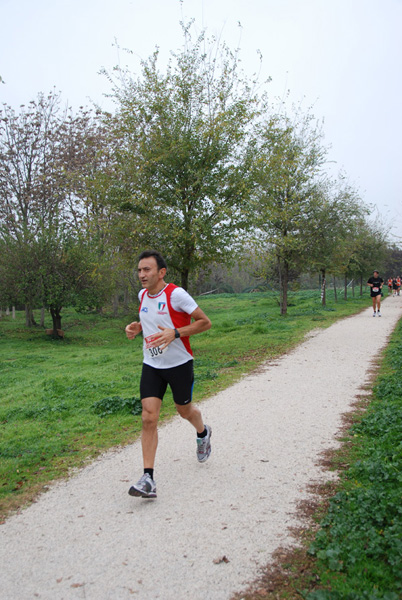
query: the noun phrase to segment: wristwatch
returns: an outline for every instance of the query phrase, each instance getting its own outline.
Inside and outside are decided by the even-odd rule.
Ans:
[[[176,340],[178,338],[180,338],[180,332],[175,328],[174,327],[175,336]]]

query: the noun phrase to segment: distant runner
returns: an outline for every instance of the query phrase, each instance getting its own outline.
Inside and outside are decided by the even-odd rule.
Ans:
[[[378,317],[381,317],[380,307],[383,282],[383,279],[379,276],[379,272],[375,270],[373,273],[373,276],[368,279],[367,284],[371,289],[370,291],[372,299],[373,307],[373,317],[377,316],[376,315],[376,309]]]

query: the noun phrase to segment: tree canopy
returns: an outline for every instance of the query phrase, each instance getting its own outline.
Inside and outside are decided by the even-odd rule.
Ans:
[[[188,27],[184,27],[185,48],[180,52],[173,54],[165,73],[158,70],[158,50],[149,60],[142,62],[142,75],[135,79],[128,73],[121,74],[113,89],[118,111],[114,114],[115,135],[121,140],[118,158],[120,167],[119,177],[133,211],[141,215],[140,226],[148,232],[150,243],[162,247],[173,269],[180,273],[182,287],[188,288],[189,274],[214,262],[229,260],[237,245],[237,235],[245,226],[243,206],[249,194],[250,146],[250,131],[258,110],[258,99],[251,86],[240,74],[238,58],[227,47],[208,40],[201,34],[193,44]]]
[[[61,308],[69,304],[100,309],[105,301],[117,306],[120,296],[128,309],[128,298],[138,285],[135,276],[136,258],[142,249],[153,247],[165,254],[172,276],[186,289],[196,281],[205,281],[210,268],[218,271],[242,257],[249,261],[249,272],[278,273],[281,293],[281,314],[286,314],[289,279],[303,272],[321,272],[324,303],[326,274],[362,276],[382,257],[386,258],[388,243],[380,224],[368,220],[369,211],[358,191],[343,176],[333,179],[326,173],[327,148],[324,143],[322,126],[310,111],[277,109],[268,103],[265,86],[245,76],[241,70],[239,53],[203,33],[193,38],[191,22],[183,27],[183,47],[174,53],[163,70],[158,49],[141,64],[138,75],[117,67],[109,77],[115,110],[111,112],[81,108],[76,112],[62,105],[59,93],[41,94],[18,112],[5,105],[0,113],[0,304],[25,304],[28,326],[34,323],[32,308],[47,307],[52,314],[54,331],[61,325]]]

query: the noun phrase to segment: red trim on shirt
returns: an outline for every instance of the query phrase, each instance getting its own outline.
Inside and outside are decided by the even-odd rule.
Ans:
[[[189,325],[191,322],[191,317],[188,313],[177,311],[172,307],[171,300],[171,295],[174,290],[178,287],[174,284],[170,283],[165,289],[168,307],[171,318],[175,328],[183,327]],[[180,339],[183,343],[187,351],[193,356],[193,353],[190,346],[189,336],[180,337]]]

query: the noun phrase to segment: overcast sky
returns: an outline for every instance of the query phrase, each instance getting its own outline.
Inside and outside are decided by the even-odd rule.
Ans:
[[[194,18],[196,28],[218,36],[233,49],[240,45],[243,69],[250,76],[260,68],[258,50],[263,57],[260,79],[273,78],[267,88],[272,97],[283,97],[289,89],[291,101],[312,107],[317,119],[324,119],[325,144],[332,146],[328,157],[347,173],[350,182],[358,188],[364,201],[374,207],[373,217],[378,214],[388,225],[393,235],[402,240],[402,163],[401,158],[402,126],[402,0],[184,0],[182,4],[177,0],[0,0],[1,29],[0,44],[0,75],[5,83],[0,85],[0,100],[16,108],[36,98],[39,92],[60,91],[64,100],[76,108],[94,102],[109,108],[105,95],[110,89],[109,82],[98,73],[103,66],[110,71],[116,64],[128,65],[133,73],[139,73],[139,59],[146,59],[159,45],[162,60],[167,61],[170,52],[179,49],[183,43],[179,20]],[[132,50],[132,56],[116,48],[116,39],[119,47]]]

